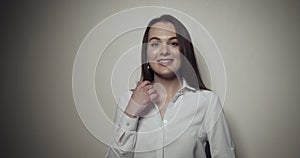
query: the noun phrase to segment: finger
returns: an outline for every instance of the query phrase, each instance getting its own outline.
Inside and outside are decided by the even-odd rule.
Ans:
[[[152,88],[154,87],[151,85],[147,85],[141,88],[146,91],[147,91]]]
[[[156,89],[152,88],[151,87],[148,91],[149,96],[150,95],[154,93],[157,93]]]
[[[141,81],[137,81],[137,86],[141,84],[143,82]]]
[[[137,89],[142,82],[143,81],[137,81],[136,86],[135,90],[136,89]]]
[[[153,101],[157,99],[158,98],[158,94],[156,93],[154,93],[150,95],[151,102],[152,101]]]
[[[139,87],[143,87],[147,85],[147,84],[151,84],[151,82],[146,80],[142,82],[137,86]]]

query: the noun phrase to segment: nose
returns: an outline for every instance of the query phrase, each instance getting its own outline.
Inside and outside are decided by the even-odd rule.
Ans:
[[[168,45],[167,44],[163,44],[161,47],[160,55],[165,56],[170,55],[170,53],[168,49]]]

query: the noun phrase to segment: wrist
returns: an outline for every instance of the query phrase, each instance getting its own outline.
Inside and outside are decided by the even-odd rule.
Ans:
[[[139,105],[132,100],[130,100],[124,112],[130,117],[138,117],[140,113],[144,110],[145,106],[143,106]]]
[[[133,115],[129,113],[125,110],[124,112],[128,117],[133,118],[137,118],[137,116],[135,115]]]

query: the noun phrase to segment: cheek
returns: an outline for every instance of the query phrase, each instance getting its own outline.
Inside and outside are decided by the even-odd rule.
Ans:
[[[181,63],[182,65],[181,60],[180,55],[177,59],[177,63],[178,67],[181,67]]]
[[[158,51],[157,50],[149,49],[147,51],[147,59],[148,61],[155,60],[158,53]]]
[[[180,63],[181,59],[181,55],[183,55],[178,51],[180,50],[175,50],[171,53],[173,53],[173,57],[177,59],[175,60],[178,60]]]

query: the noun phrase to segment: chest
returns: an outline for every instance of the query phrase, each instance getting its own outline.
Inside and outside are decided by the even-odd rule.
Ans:
[[[137,131],[138,131],[136,147],[136,150],[140,151],[149,150],[156,150],[169,144],[175,144],[175,147],[187,148],[187,149],[195,145],[195,141],[198,133],[203,121],[205,110],[204,106],[202,105],[201,100],[197,100],[186,97],[186,98],[181,97],[175,102],[170,102],[164,110],[162,115],[161,113],[162,109],[159,109],[157,106],[153,105],[153,107],[148,110],[144,117],[140,118]]]

